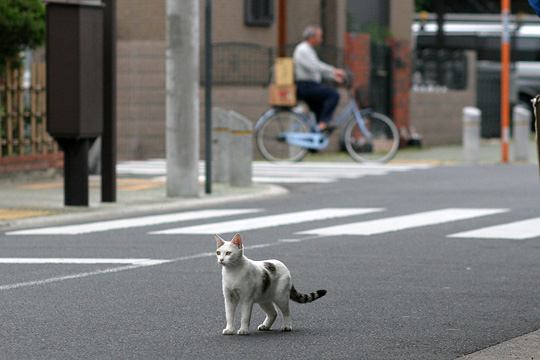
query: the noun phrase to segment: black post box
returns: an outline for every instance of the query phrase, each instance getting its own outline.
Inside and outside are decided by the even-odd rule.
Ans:
[[[70,139],[95,138],[102,133],[103,112],[103,6],[86,2],[76,3],[59,3],[48,1],[47,6],[47,40],[46,44],[47,70],[47,109],[48,113],[47,128],[50,135],[57,139]]]
[[[46,46],[47,74],[47,132],[58,141],[64,153],[64,187],[65,205],[88,206],[88,150],[91,142],[102,133],[103,123],[103,60],[104,15],[103,6],[99,0],[81,0],[77,2],[62,0],[48,0],[46,8],[47,37]]]

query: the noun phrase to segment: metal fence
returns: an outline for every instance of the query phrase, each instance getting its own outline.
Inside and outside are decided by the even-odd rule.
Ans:
[[[463,50],[458,50],[450,51],[425,48],[414,52],[413,57],[413,84],[416,86],[441,86],[453,90],[464,90],[467,86],[467,71],[468,63],[466,55]]]
[[[213,45],[213,61],[212,68],[213,84],[218,85],[267,85],[270,81],[271,69],[273,62],[273,49],[256,44],[242,43],[219,43]],[[201,64],[200,69],[201,71],[200,80],[202,84],[205,78],[204,67],[204,51],[201,55]]]
[[[26,73],[22,68],[12,68],[8,66],[4,74],[0,78],[0,158],[29,155],[49,154],[58,152],[58,146],[46,131],[46,80],[44,63],[34,63]]]
[[[217,43],[213,45],[213,56],[212,73],[214,85],[225,85],[266,86],[271,82],[272,76],[272,68],[277,52],[276,48],[262,46],[257,44],[245,43]],[[344,62],[344,56],[343,49],[332,46],[321,46],[317,50],[319,56],[322,60],[335,66],[342,67]],[[204,52],[201,52],[200,60],[201,64],[200,68],[201,72],[200,80],[203,84],[205,77],[204,70]],[[287,56],[292,56],[296,44],[290,44],[286,46],[286,52]]]

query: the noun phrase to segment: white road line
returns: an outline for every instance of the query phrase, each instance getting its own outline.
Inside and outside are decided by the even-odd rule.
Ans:
[[[540,218],[534,218],[530,219],[482,228],[474,230],[448,235],[448,237],[459,238],[471,238],[494,239],[501,239],[522,240],[540,237]]]
[[[279,239],[278,242],[289,243],[293,243],[300,242],[303,240],[299,239]]]
[[[206,224],[202,225],[171,229],[162,231],[151,232],[150,234],[207,234],[226,233],[265,228],[328,219],[345,217],[382,211],[385,209],[375,208],[325,208],[323,209],[295,212],[283,214],[266,216]]]
[[[369,235],[380,234],[400,230],[443,223],[473,218],[482,216],[491,215],[508,211],[508,209],[469,209],[452,208],[426,212],[409,215],[386,218],[375,220],[353,223],[316,229],[300,232],[297,234],[314,234],[327,236],[330,235]]]
[[[24,287],[43,285],[51,283],[83,278],[87,277],[107,274],[130,270],[169,263],[177,262],[201,258],[215,256],[215,252],[205,252],[181,257],[169,260],[157,260],[153,262],[150,260],[145,263],[141,263],[130,265],[93,271],[55,277],[40,280],[14,283],[12,284],[0,285],[0,291],[7,290],[11,290]],[[279,245],[279,243],[272,243],[260,244],[244,247],[247,249],[261,248]]]
[[[49,278],[41,280],[23,282],[4,285],[0,285],[0,290],[10,290],[18,288],[31,286],[42,285],[62,281],[87,277],[97,275],[107,274],[112,273],[144,267],[143,265],[131,265],[127,266],[106,269],[69,275]]]
[[[170,260],[156,259],[124,258],[0,258],[0,264],[68,264],[81,265],[112,264],[127,264],[144,266],[161,264],[169,261]]]
[[[313,177],[296,177],[291,175],[288,177],[273,177],[267,176],[269,177],[257,176],[253,177],[253,181],[259,183],[331,183],[336,181],[339,179],[336,177],[331,178]]]
[[[255,162],[253,164],[254,182],[271,182],[268,178],[275,178],[275,182],[285,183],[290,182],[302,182],[296,177],[305,177],[304,182],[316,182],[308,179],[323,178],[328,178],[332,181],[344,178],[356,178],[368,175],[372,176],[381,175],[386,175],[392,172],[402,172],[406,171],[427,169],[434,166],[427,164],[359,164],[351,162],[340,163],[326,162],[281,163]],[[131,161],[118,164],[117,171],[120,174],[149,175],[165,175],[166,171],[166,165],[164,159],[156,159],[145,161]],[[200,162],[199,166],[200,180],[204,180],[204,163]]]
[[[183,212],[170,214],[140,217],[126,219],[96,222],[92,223],[73,225],[42,228],[7,232],[6,235],[71,235],[92,233],[105,231],[139,227],[156,225],[184,221],[221,217],[260,212],[260,209],[223,209],[221,210],[206,210]]]
[[[147,267],[170,263],[215,256],[215,252],[204,252],[168,260],[154,260],[148,259],[148,261],[143,264],[140,263],[131,265],[87,272],[49,278],[40,280],[23,282],[3,285],[0,285],[0,291],[5,290],[10,290],[25,287],[43,285],[51,283],[94,276],[107,274]],[[251,245],[246,246],[245,249],[252,249],[263,248],[280,245],[280,242],[274,242],[272,243],[267,243]],[[300,239],[298,241],[312,240],[321,236],[313,236]]]

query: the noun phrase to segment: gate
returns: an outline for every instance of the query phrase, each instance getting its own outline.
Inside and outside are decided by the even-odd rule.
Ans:
[[[369,96],[370,98],[370,106],[379,112],[392,116],[392,53],[391,49],[388,45],[372,43],[371,46],[371,67]]]

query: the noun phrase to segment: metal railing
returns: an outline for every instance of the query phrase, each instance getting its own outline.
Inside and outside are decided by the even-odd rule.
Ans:
[[[271,69],[273,62],[273,49],[256,44],[244,43],[218,43],[213,45],[213,85],[267,85],[270,81]],[[205,78],[204,69],[204,52],[201,55],[201,71],[200,80],[202,84]]]
[[[213,44],[213,85],[229,85],[266,86],[271,82],[272,74],[272,68],[277,51],[274,47],[267,47],[256,44],[248,43],[227,42]],[[317,50],[319,56],[322,60],[335,66],[342,67],[344,63],[344,56],[343,49],[333,46],[320,46]],[[204,54],[202,51],[200,60],[201,64],[200,82],[203,83],[205,78],[204,69]],[[292,56],[296,44],[289,44],[286,48],[287,56]]]
[[[468,61],[465,52],[461,50],[447,51],[449,50],[423,49],[413,53],[413,85],[416,87],[442,87],[452,90],[462,90],[467,88],[467,77]]]

